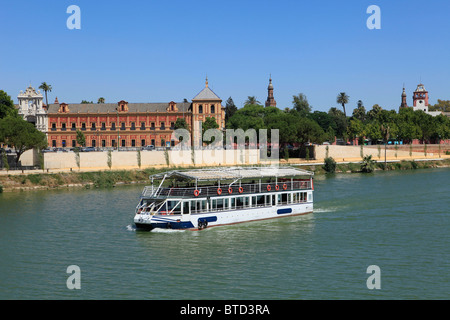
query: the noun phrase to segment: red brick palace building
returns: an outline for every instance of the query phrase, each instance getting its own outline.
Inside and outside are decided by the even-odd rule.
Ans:
[[[208,86],[208,80],[206,80],[205,88],[189,102],[145,103],[130,103],[124,100],[117,103],[91,104],[75,104],[59,103],[57,98],[54,104],[50,104],[47,109],[48,121],[47,135],[49,147],[76,147],[76,131],[80,130],[84,133],[86,140],[86,146],[99,147],[139,147],[149,145],[157,147],[175,145],[176,141],[171,140],[171,136],[174,129],[174,125],[178,118],[184,118],[189,126],[191,137],[196,127],[196,121],[204,121],[208,117],[214,117],[221,130],[225,129],[225,109],[222,105],[222,101]]]

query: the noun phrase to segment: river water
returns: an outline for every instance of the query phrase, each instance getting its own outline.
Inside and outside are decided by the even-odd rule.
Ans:
[[[130,299],[199,300],[212,299],[227,300],[360,299],[450,299],[449,181],[450,169],[424,169],[415,171],[378,172],[374,174],[341,174],[315,177],[315,209],[313,214],[195,231],[136,231],[132,224],[134,209],[143,186],[124,186],[108,189],[42,191],[0,194],[0,299]],[[66,269],[73,265],[79,266],[80,290],[69,290],[66,283],[71,274]],[[379,289],[368,289],[367,281],[373,274],[366,269],[373,265],[379,266],[375,283],[381,284]]]

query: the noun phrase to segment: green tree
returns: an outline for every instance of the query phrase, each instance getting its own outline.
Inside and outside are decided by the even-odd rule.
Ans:
[[[373,105],[372,109],[368,111],[367,116],[368,120],[371,121],[378,120],[378,116],[379,116],[382,110],[382,109],[378,104],[374,104],[376,105]]]
[[[103,97],[101,97],[99,98],[97,103],[100,104],[104,104],[105,102],[105,98]]]
[[[176,123],[175,121],[174,128],[175,130],[180,129],[184,129],[189,130],[189,126],[188,124],[184,118],[177,118]]]
[[[297,111],[302,115],[305,115],[310,113],[311,111],[311,107],[308,102],[306,95],[302,94],[304,93],[299,93],[298,95],[294,95],[293,98],[292,105],[293,103],[293,108]]]
[[[225,111],[225,122],[227,123],[228,121],[236,112],[238,110],[232,98],[230,97],[229,97],[226,102]]]
[[[366,110],[361,100],[358,100],[357,105],[357,106],[353,111],[353,115],[352,113],[353,118],[357,119],[360,121],[364,123],[366,120]]]
[[[347,119],[344,113],[340,110],[334,107],[330,108],[330,109],[328,113],[331,119],[331,126],[336,133],[336,136],[344,139],[347,134]]]
[[[353,139],[359,138],[361,144],[361,139],[364,135],[364,125],[361,120],[354,118],[356,119],[351,119],[347,130],[349,136]]]
[[[349,101],[349,96],[344,92],[340,92],[336,99],[336,101],[337,103],[342,105],[345,117],[346,117],[346,111],[345,106]]]
[[[46,135],[35,128],[34,125],[18,117],[9,116],[0,120],[0,142],[13,146],[16,152],[16,166],[18,165],[21,155],[26,151],[35,148],[42,150],[47,147],[47,139]]]
[[[215,117],[207,117],[203,123],[202,124],[202,137],[203,137],[205,132],[210,129],[218,129],[219,127],[219,126],[216,121]],[[214,142],[214,140],[212,141],[203,141],[208,145]]]
[[[244,105],[257,105],[261,104],[256,98],[255,96],[248,96],[247,100],[245,101]]]
[[[82,100],[81,103],[82,104],[93,104],[93,101]]]
[[[46,103],[47,107],[49,105],[48,102],[47,93],[52,91],[52,86],[46,83],[47,82],[42,82],[40,86],[39,85],[39,89],[43,90],[45,93]]]
[[[14,105],[14,103],[10,96],[4,91],[0,89],[0,119],[4,118],[8,116],[17,116],[17,111]]]
[[[79,146],[84,147],[85,147],[86,143],[86,139],[84,133],[82,131],[78,130],[76,132],[76,141]]]
[[[437,102],[437,104],[433,105],[429,105],[429,111],[435,111],[450,112],[450,100],[442,100],[438,99]]]

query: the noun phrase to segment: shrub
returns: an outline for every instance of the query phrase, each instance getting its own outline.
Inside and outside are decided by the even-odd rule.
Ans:
[[[361,171],[366,173],[370,173],[374,171],[376,162],[375,160],[372,160],[372,155],[368,155],[364,157],[362,162],[361,163]]]
[[[332,157],[328,157],[324,159],[324,164],[323,169],[328,173],[334,173],[336,169],[336,162]]]
[[[3,193],[3,187],[4,186],[0,185],[0,193]]]

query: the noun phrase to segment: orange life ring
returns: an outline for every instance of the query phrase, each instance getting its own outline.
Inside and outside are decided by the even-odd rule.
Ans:
[[[283,184],[283,190],[287,190],[287,185],[285,184]]]
[[[280,190],[279,189],[279,185],[276,185],[275,188],[276,191]]]
[[[233,191],[231,187],[229,188],[228,189],[228,193],[231,194],[233,193]]]
[[[241,187],[239,187],[239,193],[243,193],[243,188]]]
[[[200,193],[199,190],[195,190],[194,192],[194,196],[197,197],[198,197],[199,193]]]
[[[271,186],[269,185],[267,185],[267,191],[271,191]]]
[[[222,194],[222,189],[220,188],[217,189],[217,194],[220,195]]]

